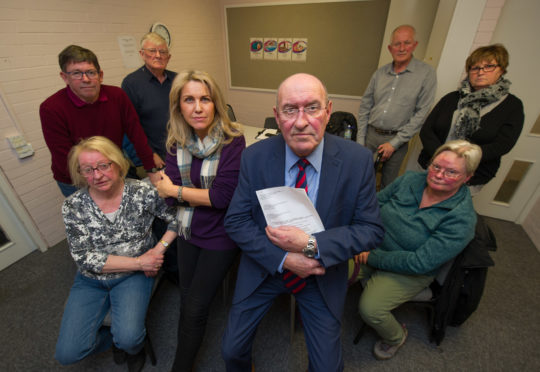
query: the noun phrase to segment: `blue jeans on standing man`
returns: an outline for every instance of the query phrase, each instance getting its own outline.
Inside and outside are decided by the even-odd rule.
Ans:
[[[57,341],[55,358],[62,364],[71,364],[79,361],[89,355],[110,349],[113,342],[117,348],[124,350],[129,354],[135,354],[143,348],[146,335],[145,320],[147,310],[151,295],[154,279],[146,277],[143,272],[137,272],[133,274],[110,280],[100,280],[89,278],[77,272],[63,315],[59,336]],[[102,326],[103,320],[110,309],[112,321],[110,329]]]

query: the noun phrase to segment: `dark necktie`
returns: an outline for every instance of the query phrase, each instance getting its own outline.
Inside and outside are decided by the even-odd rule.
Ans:
[[[306,283],[304,279],[289,271],[285,269],[283,272],[283,277],[285,284],[285,286],[295,294],[301,291],[305,287]],[[305,170],[310,164],[308,160],[304,159],[299,159],[296,164],[298,167],[298,172],[295,187],[298,188],[304,188],[307,194],[308,188],[306,174]]]

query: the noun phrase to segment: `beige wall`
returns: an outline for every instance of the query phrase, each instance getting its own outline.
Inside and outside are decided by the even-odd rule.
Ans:
[[[222,41],[222,15],[218,0],[161,0],[69,1],[43,0],[3,0],[0,4],[0,90],[4,104],[0,106],[0,165],[36,226],[49,245],[53,245],[66,237],[59,209],[63,200],[50,171],[50,154],[44,142],[38,113],[39,105],[45,98],[64,86],[58,74],[57,55],[66,46],[73,43],[89,48],[97,54],[104,73],[104,84],[119,85],[124,76],[132,70],[123,67],[116,37],[123,35],[132,35],[139,39],[155,21],[161,21],[169,27],[172,41],[170,69],[177,70],[195,67],[209,71],[222,87],[226,86],[225,52]],[[4,138],[21,131],[36,151],[34,156],[23,160],[17,159]]]
[[[392,58],[387,48],[390,41],[392,31],[401,24],[410,24],[414,26],[416,30],[416,38],[419,43],[414,53],[416,58],[423,60],[425,55],[432,28],[439,4],[439,1],[433,0],[392,0],[388,16],[383,43],[380,55],[379,66],[392,62]]]
[[[266,116],[271,116],[275,98],[275,92],[258,92],[227,89],[229,85],[226,59],[224,5],[265,3],[269,0],[162,0],[118,0],[113,3],[107,0],[62,2],[55,0],[3,0],[0,4],[0,93],[3,103],[0,107],[0,133],[3,138],[21,131],[33,146],[36,153],[32,158],[21,160],[17,159],[5,140],[0,141],[0,165],[33,221],[49,246],[65,238],[60,212],[62,197],[50,173],[50,154],[43,140],[38,113],[39,104],[47,97],[64,86],[58,75],[57,53],[69,43],[76,43],[92,49],[98,56],[105,74],[105,84],[119,85],[122,79],[130,70],[123,67],[116,37],[124,35],[142,36],[154,21],[164,22],[170,28],[172,40],[170,68],[176,70],[195,67],[209,71],[217,80],[234,109],[240,122],[261,127]],[[360,99],[334,97],[334,109],[356,113]],[[395,23],[415,23],[414,19],[396,19],[392,18]],[[403,0],[393,0],[391,7],[396,15],[394,6],[403,6]],[[530,101],[536,96],[524,90],[519,96],[523,99],[530,94]],[[488,22],[483,26],[489,28],[494,26]],[[279,3],[291,3],[296,1],[279,1]],[[490,5],[498,0],[489,0]],[[518,54],[512,50],[513,56]]]
[[[390,7],[385,34],[381,51],[381,58],[379,65],[390,62],[391,57],[386,48],[390,32],[399,24],[409,23],[417,26],[419,39],[421,43],[418,48],[421,58],[423,58],[430,34],[430,30],[437,8],[438,1],[428,0],[392,0]],[[262,127],[266,117],[273,115],[272,108],[275,103],[275,92],[234,89],[229,89],[229,101],[233,105],[238,120],[244,124]],[[360,97],[353,97],[331,96],[334,111],[347,111],[356,115],[360,104]],[[266,0],[221,0],[222,7],[229,6],[252,4],[267,4],[273,2]],[[281,4],[302,2],[301,1],[273,1]],[[223,42],[226,45],[226,33],[224,27]]]

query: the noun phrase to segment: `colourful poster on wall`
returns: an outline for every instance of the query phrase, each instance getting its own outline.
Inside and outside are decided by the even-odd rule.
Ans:
[[[280,61],[291,61],[292,47],[292,39],[290,38],[279,38],[278,41],[277,47],[278,59]]]
[[[297,62],[305,62],[307,58],[308,41],[307,38],[294,38],[292,42],[292,61]]]
[[[262,60],[263,58],[263,38],[262,38],[252,37],[254,38],[250,38],[250,59],[253,60]]]
[[[263,51],[264,49],[264,59],[267,60],[277,60],[277,39],[275,38],[264,38]]]

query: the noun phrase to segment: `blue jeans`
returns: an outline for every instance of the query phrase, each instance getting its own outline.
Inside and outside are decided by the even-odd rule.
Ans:
[[[86,277],[77,271],[63,315],[59,336],[57,341],[55,358],[62,364],[71,364],[79,361],[89,355],[110,349],[112,342],[119,348],[130,354],[135,354],[142,349],[146,335],[145,320],[148,305],[150,300],[154,279],[146,277],[142,271],[116,279],[106,280],[98,280]],[[110,309],[112,321],[110,329],[102,326],[103,320]]]
[[[56,181],[58,186],[60,189],[60,190],[65,197],[67,197],[76,192],[78,189],[76,186],[58,181]]]

